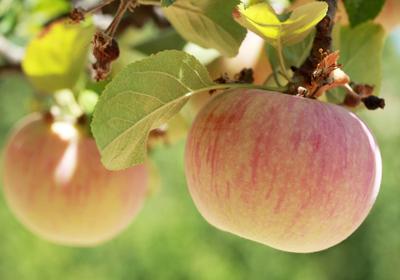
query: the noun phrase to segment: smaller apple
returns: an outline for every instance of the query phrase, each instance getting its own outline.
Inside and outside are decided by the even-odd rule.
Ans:
[[[112,238],[125,229],[139,211],[146,196],[148,176],[148,172],[144,165],[139,165],[122,171],[112,172],[105,169],[100,160],[100,156],[94,140],[74,124],[66,121],[58,121],[35,114],[27,117],[17,125],[6,146],[4,162],[4,189],[5,197],[11,209],[22,223],[33,232],[47,240],[61,244],[79,246],[93,246]]]

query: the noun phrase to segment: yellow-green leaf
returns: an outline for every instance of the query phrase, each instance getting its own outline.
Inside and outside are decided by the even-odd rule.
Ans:
[[[235,0],[177,0],[171,5],[163,9],[165,15],[170,22],[183,38],[204,48],[212,48],[217,50],[222,54],[228,56],[235,56],[238,52],[240,46],[245,36],[245,30],[234,21],[232,17],[232,11],[239,1]]]
[[[243,26],[256,33],[263,38],[269,43],[275,47],[290,45],[297,43],[304,39],[312,29],[315,26],[324,18],[327,12],[328,6],[325,2],[314,2],[303,5],[293,10],[289,17],[285,20],[281,21],[278,16],[269,4],[265,2],[253,4],[246,8],[244,4],[240,4],[236,13],[235,14],[235,19]]]
[[[47,93],[52,93],[55,91],[66,88],[73,88],[82,72],[87,62],[87,56],[94,29],[93,25],[89,23],[75,24],[71,24],[65,21],[61,21],[53,24],[46,29],[28,44],[22,66],[24,71],[28,78],[39,91]]]

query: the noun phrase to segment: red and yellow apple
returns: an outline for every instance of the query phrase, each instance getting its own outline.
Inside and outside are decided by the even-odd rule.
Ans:
[[[18,125],[8,142],[5,152],[4,167],[4,187],[5,197],[11,209],[22,223],[33,232],[50,241],[66,245],[83,246],[92,246],[110,239],[127,227],[138,212],[145,198],[148,176],[146,168],[142,165],[118,172],[111,172],[105,169],[100,161],[100,156],[93,139],[85,134],[80,128],[71,123],[64,121],[53,121],[45,119],[38,114],[29,116]]]
[[[258,90],[233,90],[224,93],[216,97],[202,109],[194,122],[188,137],[185,155],[185,170],[190,193],[199,211],[208,222],[218,228],[281,250],[293,252],[315,252],[331,247],[345,239],[358,228],[369,212],[378,194],[381,177],[381,159],[377,144],[365,124],[352,113],[339,106],[305,98]]]

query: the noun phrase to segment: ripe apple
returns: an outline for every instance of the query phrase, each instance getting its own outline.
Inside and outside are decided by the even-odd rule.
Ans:
[[[322,250],[337,244],[354,232],[368,214],[378,194],[381,177],[381,163],[380,152],[374,139],[367,127],[352,113],[339,106],[314,100],[277,93],[257,90],[235,90],[226,92],[214,98],[203,108],[194,122],[188,137],[185,155],[185,170],[190,193],[199,211],[208,222],[218,228],[281,250],[293,252],[313,252]]]
[[[17,126],[9,141],[5,151],[4,168],[4,187],[5,197],[11,209],[22,223],[28,227],[31,231],[46,239],[60,244],[80,246],[94,246],[113,237],[127,227],[138,212],[146,195],[147,176],[147,169],[142,165],[118,172],[111,172],[105,169],[100,161],[100,156],[93,139],[72,123],[48,120],[39,115],[30,115]]]

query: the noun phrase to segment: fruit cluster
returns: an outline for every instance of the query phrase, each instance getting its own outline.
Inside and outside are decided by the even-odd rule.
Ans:
[[[322,250],[337,244],[349,236],[367,216],[378,194],[381,177],[381,161],[378,147],[368,128],[353,114],[339,106],[301,97],[257,90],[234,90],[219,94],[203,107],[194,122],[188,137],[185,158],[185,166],[189,191],[197,207],[206,220],[218,228],[281,250],[296,252],[310,252]],[[75,124],[33,114],[19,124],[12,135],[6,148],[4,170],[4,189],[7,201],[16,215],[29,229],[47,239],[58,243],[83,246],[94,245],[111,238],[127,226],[137,213],[145,198],[149,172],[143,164],[123,171],[111,172],[103,167],[94,140]]]
[[[295,0],[292,12],[280,18],[265,1],[253,1],[251,6],[231,2],[226,22],[215,16],[212,1],[208,5],[170,1],[106,0],[88,10],[75,8],[70,17],[77,24],[72,28],[63,22],[55,23],[29,47],[23,65],[24,71],[39,90],[54,96],[54,107],[63,107],[70,115],[32,114],[18,124],[10,137],[4,153],[3,180],[5,197],[11,209],[22,223],[33,232],[46,239],[61,244],[77,246],[93,246],[111,239],[127,227],[140,210],[149,189],[150,173],[145,163],[122,169],[144,161],[147,150],[151,150],[159,138],[164,138],[173,115],[188,103],[179,116],[191,125],[186,144],[185,169],[189,191],[198,210],[209,223],[220,229],[280,250],[301,253],[320,251],[340,243],[357,229],[369,213],[378,195],[382,174],[382,164],[378,146],[370,130],[356,115],[344,108],[362,105],[369,109],[384,108],[384,100],[374,95],[374,87],[369,76],[359,84],[354,80],[351,66],[348,74],[339,59],[339,52],[332,49],[334,21],[352,24],[352,12],[347,18],[345,6],[332,1]],[[224,55],[206,62],[169,46],[146,59],[132,63],[102,85],[91,95],[93,85],[83,76],[88,41],[82,40],[80,52],[71,60],[77,40],[71,40],[70,53],[56,52],[51,38],[86,38],[84,34],[94,34],[92,45],[94,79],[105,80],[111,73],[111,64],[133,47],[117,43],[116,32],[126,12],[146,4],[160,6],[176,31],[186,39],[204,47],[218,49]],[[84,17],[118,1],[117,13],[105,31],[96,31]],[[366,53],[380,53],[384,30],[370,22],[365,28],[375,38],[365,42],[359,38],[347,47],[347,64],[360,43],[373,46]],[[397,25],[398,19],[394,12],[400,1],[391,0],[383,9],[376,22],[390,21],[391,28]],[[345,94],[339,106],[316,99],[334,88]],[[378,77],[380,65],[373,54],[364,67],[364,55],[360,55],[362,67],[371,69],[371,76]],[[51,67],[42,74],[42,57],[54,57],[56,62],[49,59]],[[56,98],[65,88],[73,97],[62,102]],[[343,37],[352,30],[345,28],[335,32]],[[235,20],[241,24],[231,30],[228,23]],[[92,138],[85,118],[92,120]],[[192,11],[203,15],[192,22]],[[62,74],[52,68],[62,62]],[[314,26],[316,31],[311,42],[309,35]],[[149,14],[159,17],[157,8]],[[65,82],[61,86],[55,77]],[[226,54],[238,55],[227,59]]]

